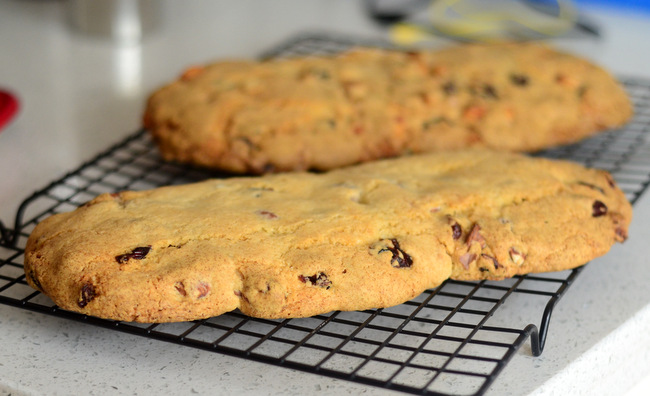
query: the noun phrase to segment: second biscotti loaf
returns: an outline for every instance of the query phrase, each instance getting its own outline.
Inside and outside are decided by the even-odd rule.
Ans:
[[[254,317],[277,318],[310,316],[335,310],[359,310],[397,305],[449,279],[500,279],[518,274],[561,270],[575,267],[607,252],[613,243],[625,240],[632,209],[608,173],[569,163],[487,151],[462,151],[379,161],[323,174],[291,173],[251,178],[236,178],[144,191],[102,195],[72,212],[54,215],[40,223],[29,237],[25,253],[26,282],[51,297],[62,308],[111,319],[160,322],[205,318],[237,309]]]
[[[532,151],[578,141],[601,130],[621,126],[631,116],[631,107],[625,92],[607,72],[585,60],[535,43],[463,45],[437,51],[404,52],[373,49],[361,49],[330,57],[305,57],[265,61],[226,61],[188,69],[181,78],[156,91],[148,100],[143,123],[149,129],[165,159],[241,173],[259,173],[310,169],[323,170],[411,152],[425,152],[477,146],[510,151]]]

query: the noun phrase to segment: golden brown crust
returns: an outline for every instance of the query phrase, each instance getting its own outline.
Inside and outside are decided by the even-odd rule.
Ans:
[[[179,321],[210,317],[238,308],[248,315],[269,318],[302,317],[337,310],[359,310],[397,305],[448,279],[500,279],[518,274],[573,268],[607,252],[612,244],[625,238],[631,217],[631,206],[606,172],[586,169],[576,164],[479,150],[406,157],[366,164],[319,175],[302,173],[207,181],[196,184],[114,194],[103,194],[72,212],[54,215],[40,223],[30,235],[25,252],[26,282],[51,297],[62,308],[111,319],[147,322]]]
[[[607,72],[585,60],[533,43],[463,45],[437,51],[406,52],[360,49],[330,57],[308,57],[261,62],[243,61],[225,61],[189,69],[181,78],[156,91],[148,100],[144,120],[165,159],[236,172],[257,173],[313,169],[323,170],[411,152],[426,152],[475,146],[511,151],[534,151],[553,146],[576,142],[601,130],[618,127],[629,119],[633,111],[625,92]]]

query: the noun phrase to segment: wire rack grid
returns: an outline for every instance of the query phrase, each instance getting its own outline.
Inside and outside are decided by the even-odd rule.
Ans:
[[[13,230],[0,225],[0,303],[155,339],[336,378],[408,393],[430,395],[479,395],[484,394],[510,360],[530,338],[532,355],[538,356],[542,352],[553,308],[579,274],[582,268],[547,274],[532,274],[501,281],[462,282],[450,280],[408,302],[391,308],[353,312],[335,312],[302,319],[272,320],[250,318],[236,311],[205,320],[165,324],[139,324],[99,319],[59,309],[48,297],[27,286],[23,269],[23,256],[26,239],[37,223],[50,215],[72,210],[101,193],[154,188],[165,185],[183,184],[227,175],[162,161],[147,132],[141,130],[30,196],[19,206]],[[546,151],[536,155],[571,160],[610,171],[631,202],[635,202],[650,184],[650,143],[647,138],[650,127],[650,82],[634,79],[623,79],[624,83],[635,104],[636,116],[624,129],[601,134],[577,144]],[[359,42],[353,40],[317,35],[292,40],[267,55],[280,56],[339,52]],[[530,307],[528,317],[507,307],[523,300]]]

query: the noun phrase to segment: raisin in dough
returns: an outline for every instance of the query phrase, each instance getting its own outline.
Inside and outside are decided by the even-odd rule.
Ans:
[[[101,195],[72,212],[53,215],[37,225],[28,240],[24,259],[27,283],[51,297],[62,308],[104,318],[146,322],[182,321],[215,316],[238,308],[247,315],[266,318],[304,317],[336,310],[359,310],[397,305],[448,279],[500,279],[530,272],[555,271],[575,267],[606,253],[614,242],[625,240],[632,209],[608,173],[570,163],[481,150],[415,155],[369,163],[322,174],[289,173],[250,178],[215,179],[195,184],[159,188],[154,190]]]
[[[259,62],[247,61],[225,61],[189,69],[179,78],[150,95],[143,119],[165,159],[235,172],[255,174],[306,169],[325,170],[371,160],[414,152],[427,152],[476,146],[509,151],[532,151],[578,141],[599,131],[620,126],[632,115],[632,109],[626,93],[607,72],[589,62],[536,43],[462,45],[437,51],[406,52],[360,49],[331,57],[306,57]]]

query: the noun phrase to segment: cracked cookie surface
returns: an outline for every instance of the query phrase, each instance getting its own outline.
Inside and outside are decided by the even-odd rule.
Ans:
[[[225,61],[189,69],[180,78],[150,95],[144,115],[144,126],[149,129],[165,159],[235,172],[255,174],[306,169],[324,170],[396,155],[472,147],[485,147],[508,151],[534,151],[553,146],[576,142],[601,130],[618,127],[629,119],[632,109],[626,93],[607,72],[585,60],[534,43],[470,44],[434,51],[408,52],[361,49],[330,57],[308,57],[264,61]]]
[[[26,282],[51,297],[62,308],[100,317],[130,321],[153,322],[181,321],[210,317],[239,308],[248,315],[267,318],[304,317],[336,310],[359,310],[397,305],[448,279],[500,279],[530,272],[556,271],[576,267],[607,252],[615,241],[623,242],[632,215],[630,205],[607,172],[585,168],[573,163],[479,150],[465,150],[460,152],[416,155],[374,162],[320,174],[300,173],[209,180],[201,183],[142,191],[101,195],[73,211],[52,216],[39,223],[29,238],[25,254]]]

